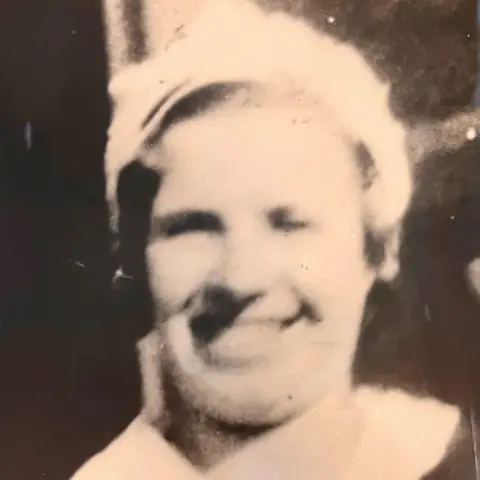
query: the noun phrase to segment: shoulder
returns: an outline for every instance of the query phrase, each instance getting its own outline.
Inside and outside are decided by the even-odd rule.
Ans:
[[[364,414],[365,430],[352,467],[352,478],[363,478],[362,471],[366,475],[379,474],[381,478],[388,478],[392,480],[419,479],[436,467],[448,453],[450,447],[455,439],[461,420],[460,408],[430,398],[417,397],[396,389],[383,391],[368,387],[360,387],[356,393],[356,402]]]
[[[91,459],[79,470],[75,474],[71,480],[134,480],[138,478],[145,480],[157,480],[163,478],[175,478],[179,480],[199,480],[200,477],[188,463],[175,452],[146,420],[143,416],[139,416],[132,422],[122,434],[101,452]]]

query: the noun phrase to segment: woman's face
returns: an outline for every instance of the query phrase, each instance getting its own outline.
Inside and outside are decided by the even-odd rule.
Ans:
[[[164,335],[167,360],[185,397],[198,407],[223,420],[256,423],[283,421],[318,401],[338,384],[347,381],[366,295],[373,279],[373,273],[364,260],[364,231],[361,206],[361,188],[352,150],[329,117],[300,109],[261,108],[230,111],[226,109],[180,124],[167,133],[162,145],[148,155],[160,155],[169,167],[154,205],[151,233],[147,253],[152,293],[167,316],[158,321]]]

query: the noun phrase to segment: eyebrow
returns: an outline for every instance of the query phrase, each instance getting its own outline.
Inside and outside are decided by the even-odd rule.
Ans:
[[[183,234],[195,232],[209,232],[222,233],[224,230],[224,226],[218,215],[212,211],[204,210],[190,210],[186,209],[159,216],[154,216],[151,226],[151,236],[153,239],[158,238],[168,238]]]

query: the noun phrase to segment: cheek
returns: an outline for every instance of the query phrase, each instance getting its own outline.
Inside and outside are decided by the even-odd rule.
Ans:
[[[363,251],[363,232],[350,230],[349,232],[332,232],[314,236],[295,247],[295,259],[291,259],[292,264],[288,268],[291,273],[289,281],[308,301],[312,303],[323,317],[325,325],[334,324],[339,327],[355,324],[360,322],[366,296],[373,280],[373,274],[364,260]]]
[[[180,308],[188,298],[208,280],[218,264],[221,248],[217,240],[209,238],[200,238],[196,236],[191,238],[186,237],[167,241],[158,241],[150,245],[147,250],[147,258],[151,291],[156,299],[161,301],[170,312]]]

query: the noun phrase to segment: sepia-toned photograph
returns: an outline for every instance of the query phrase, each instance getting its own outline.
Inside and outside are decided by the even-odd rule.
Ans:
[[[480,86],[479,53],[480,11],[475,0],[49,0],[42,2],[7,0],[0,6],[0,334],[0,480],[252,480],[480,480]]]

